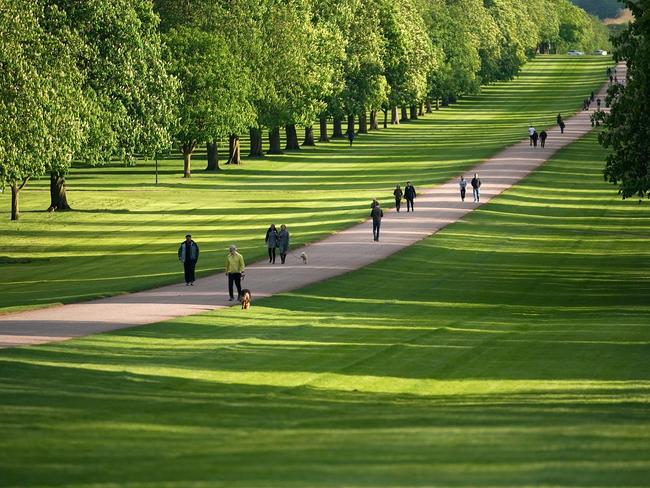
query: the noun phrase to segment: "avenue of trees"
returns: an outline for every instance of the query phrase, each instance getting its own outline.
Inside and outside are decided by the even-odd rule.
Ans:
[[[192,175],[192,156],[197,147],[207,145],[209,170],[219,170],[218,149],[222,143],[227,164],[240,163],[240,136],[250,136],[250,157],[260,157],[343,136],[348,129],[362,133],[410,120],[468,94],[476,93],[482,84],[511,79],[535,53],[562,52],[568,49],[590,50],[607,46],[606,28],[567,0],[299,0],[96,0],[87,3],[72,0],[3,0],[0,4],[0,186],[12,190],[12,219],[18,219],[20,190],[35,176],[50,174],[51,210],[68,210],[64,179],[73,161],[99,166],[117,160],[133,165],[137,157],[151,158],[173,148],[183,153],[185,178]],[[281,148],[281,131],[285,131],[286,146]]]
[[[615,61],[625,60],[627,67],[627,79],[625,84],[614,84],[610,87],[607,99],[611,109],[610,114],[598,113],[597,118],[603,121],[605,127],[599,136],[599,141],[604,147],[609,149],[604,174],[605,179],[619,187],[619,193],[623,198],[634,197],[650,197],[650,120],[648,116],[648,108],[650,104],[650,2],[646,1],[639,2],[627,0],[625,4],[633,12],[634,20],[620,35],[613,39]]]

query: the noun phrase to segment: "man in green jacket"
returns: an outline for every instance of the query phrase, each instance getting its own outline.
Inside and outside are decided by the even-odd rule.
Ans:
[[[231,245],[226,260],[226,266],[225,271],[228,277],[229,302],[234,300],[233,283],[236,287],[238,292],[238,300],[241,300],[241,279],[244,273],[245,265],[242,255],[238,253],[235,245]]]

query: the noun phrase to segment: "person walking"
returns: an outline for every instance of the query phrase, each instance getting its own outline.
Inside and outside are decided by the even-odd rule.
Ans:
[[[199,246],[192,240],[192,236],[189,234],[185,236],[185,241],[180,246],[178,250],[178,258],[184,266],[184,274],[186,286],[193,286],[195,279],[195,269],[199,254]]]
[[[561,115],[561,114],[558,113],[557,118],[557,124],[560,128],[562,135],[564,132],[565,124]]]
[[[533,134],[532,138],[533,142],[533,147],[536,148],[537,146],[538,141],[539,137],[539,135],[536,130]]]
[[[279,232],[277,237],[279,250],[281,259],[281,264],[285,264],[286,256],[288,251],[290,240],[290,235],[285,224],[282,224]]]
[[[474,176],[471,181],[471,185],[473,190],[473,194],[474,202],[479,202],[480,198],[480,193],[481,181],[479,178],[478,173],[475,173]]]
[[[529,141],[529,146],[533,146],[533,135],[536,131],[534,127],[531,124],[528,129]]]
[[[237,299],[241,300],[241,280],[244,274],[245,268],[245,264],[242,255],[238,253],[235,245],[230,245],[229,252],[226,258],[226,264],[225,271],[228,278],[229,301],[234,301],[233,285],[235,285],[237,289],[238,295]]]
[[[461,200],[463,203],[466,195],[466,190],[467,182],[464,178],[464,176],[461,176],[460,179],[459,184]]]
[[[601,99],[599,98],[598,97],[596,101],[597,105],[597,110],[600,111],[601,107]]]
[[[545,130],[542,130],[539,135],[540,143],[541,147],[544,148],[545,146],[545,142],[547,138],[548,134],[547,133]]]
[[[383,212],[378,202],[371,210],[370,216],[372,217],[373,223],[373,240],[377,243],[379,240],[379,236],[380,230],[381,220],[383,216]]]
[[[409,180],[406,184],[404,191],[404,197],[407,203],[407,212],[412,211],[414,211],[414,200],[416,197],[416,192],[414,187]]]
[[[395,199],[396,210],[399,214],[401,205],[401,200],[403,195],[403,191],[401,189],[399,184],[397,184],[393,194],[395,198]]]
[[[275,264],[276,254],[276,249],[278,246],[278,233],[275,225],[271,224],[266,233],[265,240],[268,250],[269,259],[269,263]]]
[[[346,134],[349,141],[349,147],[352,147],[353,142],[355,137],[355,133],[353,129],[349,129]]]

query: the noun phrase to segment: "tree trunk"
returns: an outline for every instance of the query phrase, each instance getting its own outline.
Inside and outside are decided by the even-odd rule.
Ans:
[[[333,131],[332,138],[339,138],[343,137],[342,126],[342,119],[339,117],[334,117],[333,120]]]
[[[376,110],[371,110],[370,115],[370,125],[369,129],[372,130],[377,130],[379,129],[378,120],[378,111]]]
[[[409,107],[410,116],[410,120],[417,120],[418,118],[417,110],[417,106],[413,104]]]
[[[215,141],[213,142],[207,143],[206,147],[207,149],[207,164],[206,171],[217,171],[220,169],[218,163],[218,149],[217,142]]]
[[[67,201],[66,187],[65,182],[65,175],[54,172],[50,172],[50,196],[51,202],[48,211],[66,211],[71,209]]]
[[[435,109],[437,112],[440,108],[440,103],[439,103],[440,101],[438,97],[436,97],[435,102]]]
[[[419,102],[419,106],[418,115],[420,116],[424,116],[424,104],[423,102]]]
[[[281,154],[283,153],[281,149],[280,131],[279,126],[269,130],[268,139],[269,137],[269,149],[266,154]]]
[[[184,178],[191,178],[191,158],[193,150],[192,144],[184,144],[182,148],[183,157],[184,161]]]
[[[249,157],[256,158],[260,158],[264,156],[262,148],[262,130],[257,127],[252,127],[249,129],[250,137],[250,148]]]
[[[368,133],[367,122],[367,116],[365,110],[363,112],[359,114],[359,129],[358,133],[361,134],[366,134]]]
[[[286,141],[285,150],[299,150],[300,146],[298,140],[297,132],[295,124],[286,124],[285,127],[286,137]]]
[[[23,180],[22,184],[18,184],[16,181],[11,184],[12,195],[11,216],[11,220],[14,221],[18,220],[20,216],[19,193],[25,185],[29,179],[29,177]]]
[[[383,126],[385,130],[387,127],[388,111],[387,109],[383,109],[384,118],[383,122]]]
[[[305,135],[304,140],[302,144],[302,146],[315,146],[315,143],[313,126],[308,126],[310,127],[305,127]]]
[[[428,114],[432,113],[431,102],[430,98],[429,100],[428,98],[426,101],[426,113]]]
[[[319,141],[322,142],[329,142],[328,132],[327,125],[328,120],[326,115],[321,115],[319,119],[320,130],[320,134]]]
[[[229,156],[228,160],[226,164],[241,164],[241,151],[240,140],[238,136],[232,133],[229,137]]]
[[[19,195],[20,189],[18,185],[15,183],[11,185],[12,196],[11,207],[11,220],[14,221],[18,220],[20,215],[19,200]]]
[[[405,105],[402,105],[401,108],[401,115],[400,122],[405,122],[409,120],[408,115],[407,109]]]
[[[355,122],[354,115],[348,115],[347,120],[347,133],[350,133],[350,131],[354,132],[355,130]]]
[[[396,106],[395,106],[391,108],[391,124],[394,125],[399,125],[398,110]]]

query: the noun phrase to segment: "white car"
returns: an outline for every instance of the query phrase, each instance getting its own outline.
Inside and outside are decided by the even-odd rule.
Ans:
[[[579,56],[584,55],[584,52],[576,50],[571,50],[567,52],[568,55]]]
[[[606,50],[599,49],[594,51],[594,55],[601,55],[605,56],[609,54],[608,53]]]

